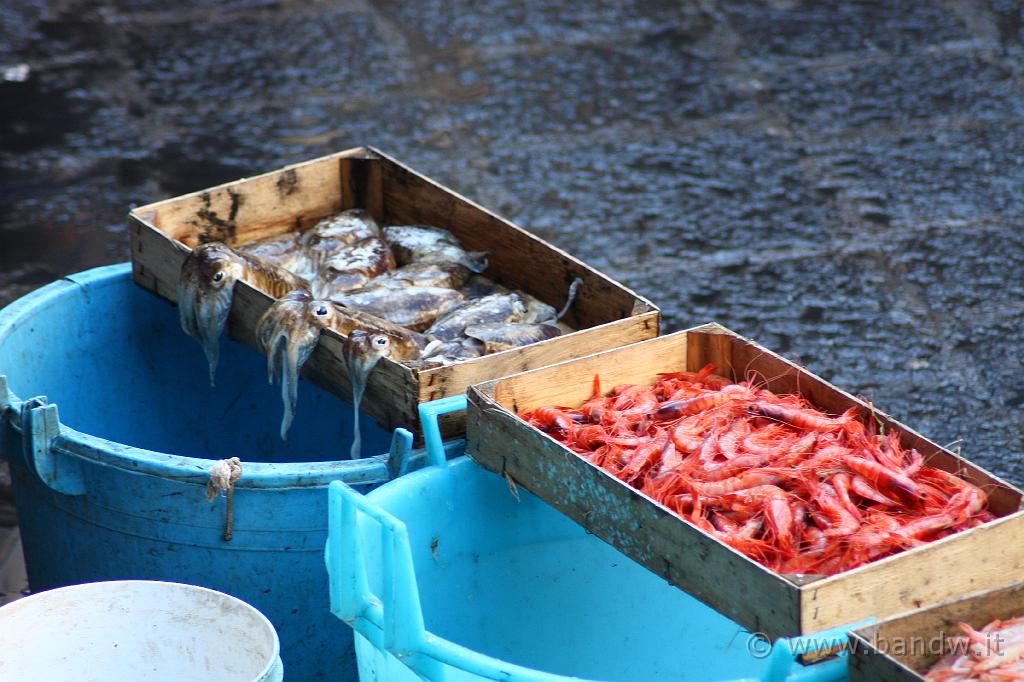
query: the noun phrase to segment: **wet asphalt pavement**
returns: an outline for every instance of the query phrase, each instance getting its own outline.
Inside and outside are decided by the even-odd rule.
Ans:
[[[15,0],[0,5],[0,67],[28,64],[28,81],[0,83],[0,304],[67,273],[128,258],[127,208],[360,144],[373,144],[607,272],[663,307],[666,331],[714,320],[778,350],[942,443],[960,442],[963,454],[1018,484],[1024,484],[1024,339],[1024,18],[1018,2],[954,0],[883,2],[528,2],[313,2],[234,0],[225,3],[67,0],[59,2]]]

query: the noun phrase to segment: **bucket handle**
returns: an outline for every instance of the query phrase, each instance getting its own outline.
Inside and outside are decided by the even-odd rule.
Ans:
[[[426,630],[423,616],[407,527],[403,522],[374,504],[342,481],[333,481],[329,487],[329,528],[325,556],[329,582],[331,612],[350,626],[379,650],[388,652],[426,682],[445,682],[447,667],[452,666],[484,679],[506,682],[521,680],[533,682],[565,682],[565,677],[505,662],[497,669],[490,657],[449,641]],[[381,554],[382,594],[378,596],[370,590],[366,575],[367,552],[360,540],[357,513],[362,513],[381,526]]]
[[[847,679],[848,636],[850,631],[873,622],[875,618],[868,618],[857,623],[841,626],[804,636],[779,639],[772,645],[767,664],[760,678],[761,682],[772,682],[782,680],[789,682],[834,682]],[[838,649],[838,654],[830,659],[803,666],[797,662],[798,656],[830,651]]]
[[[389,652],[401,660],[423,678],[435,682],[444,682],[444,673],[441,665],[436,659],[423,655],[428,636],[425,628],[407,529],[402,521],[367,501],[365,497],[341,481],[333,481],[329,487],[329,525],[327,547],[325,553],[329,582],[331,612],[378,648]],[[360,540],[356,512],[361,512],[381,525],[382,596],[371,592],[367,582],[363,544]]]
[[[59,448],[62,431],[57,405],[49,403],[44,395],[24,400],[15,410],[12,399],[12,394],[7,390],[7,406],[12,413],[16,413],[20,426],[23,457],[28,468],[34,472],[45,486],[60,494],[74,496],[84,495],[86,491],[85,482],[80,459]],[[5,380],[0,385],[0,389],[7,389]]]
[[[465,394],[461,394],[419,404],[418,408],[429,465],[444,468],[448,465],[438,419],[439,415],[459,411],[467,410],[467,398]]]

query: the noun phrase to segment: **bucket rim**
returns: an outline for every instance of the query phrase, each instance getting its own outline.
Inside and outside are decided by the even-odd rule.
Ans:
[[[279,663],[280,655],[280,638],[275,627],[265,614],[253,605],[238,597],[221,591],[193,584],[170,581],[150,580],[131,580],[94,581],[64,586],[30,594],[0,607],[0,616],[11,613],[30,604],[43,601],[57,593],[81,591],[99,586],[136,585],[156,585],[167,586],[180,590],[217,595],[245,608],[247,612],[256,617],[256,621],[265,627],[271,634],[272,650],[269,654],[267,662],[254,679],[260,680],[271,679],[270,674]]]
[[[50,446],[54,452],[141,474],[205,486],[209,479],[209,468],[217,459],[172,454],[141,448],[85,433],[61,423],[59,435]],[[389,480],[387,468],[388,453],[352,460],[339,460],[279,463],[246,461],[243,453],[239,453],[246,471],[235,488],[299,488],[324,487],[334,480],[344,480],[352,485],[375,484]],[[96,267],[66,276],[23,295],[0,310],[0,344],[41,308],[57,303],[89,286],[111,286],[131,279],[132,267],[130,263],[123,263]],[[21,434],[20,408],[24,402],[11,389],[0,384],[0,428],[4,421]]]

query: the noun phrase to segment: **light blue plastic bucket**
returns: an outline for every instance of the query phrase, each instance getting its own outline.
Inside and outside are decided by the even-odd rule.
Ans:
[[[582,679],[612,682],[683,682],[693,680],[845,680],[846,654],[811,666],[797,664],[795,655],[843,645],[847,628],[798,639],[776,641],[774,647],[632,561],[525,491],[512,492],[505,481],[463,457],[445,464],[436,423],[437,413],[465,408],[463,396],[420,406],[431,466],[376,489],[364,497],[341,483],[330,485],[330,535],[326,551],[332,612],[354,628],[361,682],[504,680],[551,682]]]
[[[281,413],[278,388],[267,385],[265,359],[247,347],[225,340],[215,389],[210,387],[205,360],[199,346],[179,329],[177,309],[133,284],[128,264],[85,271],[40,289],[0,311],[0,395],[0,456],[10,461],[30,585],[37,591],[83,582],[136,579],[192,583],[235,595],[266,614],[278,631],[289,676],[299,680],[356,680],[351,631],[331,616],[322,597],[328,590],[321,557],[327,534],[327,483],[342,480],[363,490],[389,479],[403,464],[415,469],[423,454],[410,451],[412,439],[407,431],[386,432],[367,420],[362,425],[365,450],[392,454],[350,461],[351,409],[330,395],[302,381],[298,413],[286,443],[277,436]],[[204,497],[212,459],[240,456],[244,471],[234,494],[234,534],[230,543],[223,540],[227,504],[223,494],[211,502]]]
[[[4,642],[4,653],[0,658],[0,680],[43,682],[124,682],[142,680],[149,682],[280,682],[284,679],[278,638],[271,623],[256,609],[231,595],[191,585],[150,581],[115,581],[76,585],[38,593],[0,608],[0,641]]]

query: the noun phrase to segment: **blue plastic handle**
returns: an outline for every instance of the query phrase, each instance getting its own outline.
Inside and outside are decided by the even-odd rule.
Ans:
[[[446,467],[447,463],[438,417],[439,415],[467,409],[467,397],[462,394],[419,404],[418,408],[426,446],[428,462],[433,466]]]
[[[847,678],[847,645],[849,631],[875,621],[874,617],[852,624],[846,625],[804,636],[779,640],[774,643],[768,662],[761,679],[765,682],[784,680],[788,682],[838,682]],[[839,649],[838,655],[830,659],[805,666],[800,665],[797,661],[797,656],[832,650]]]

